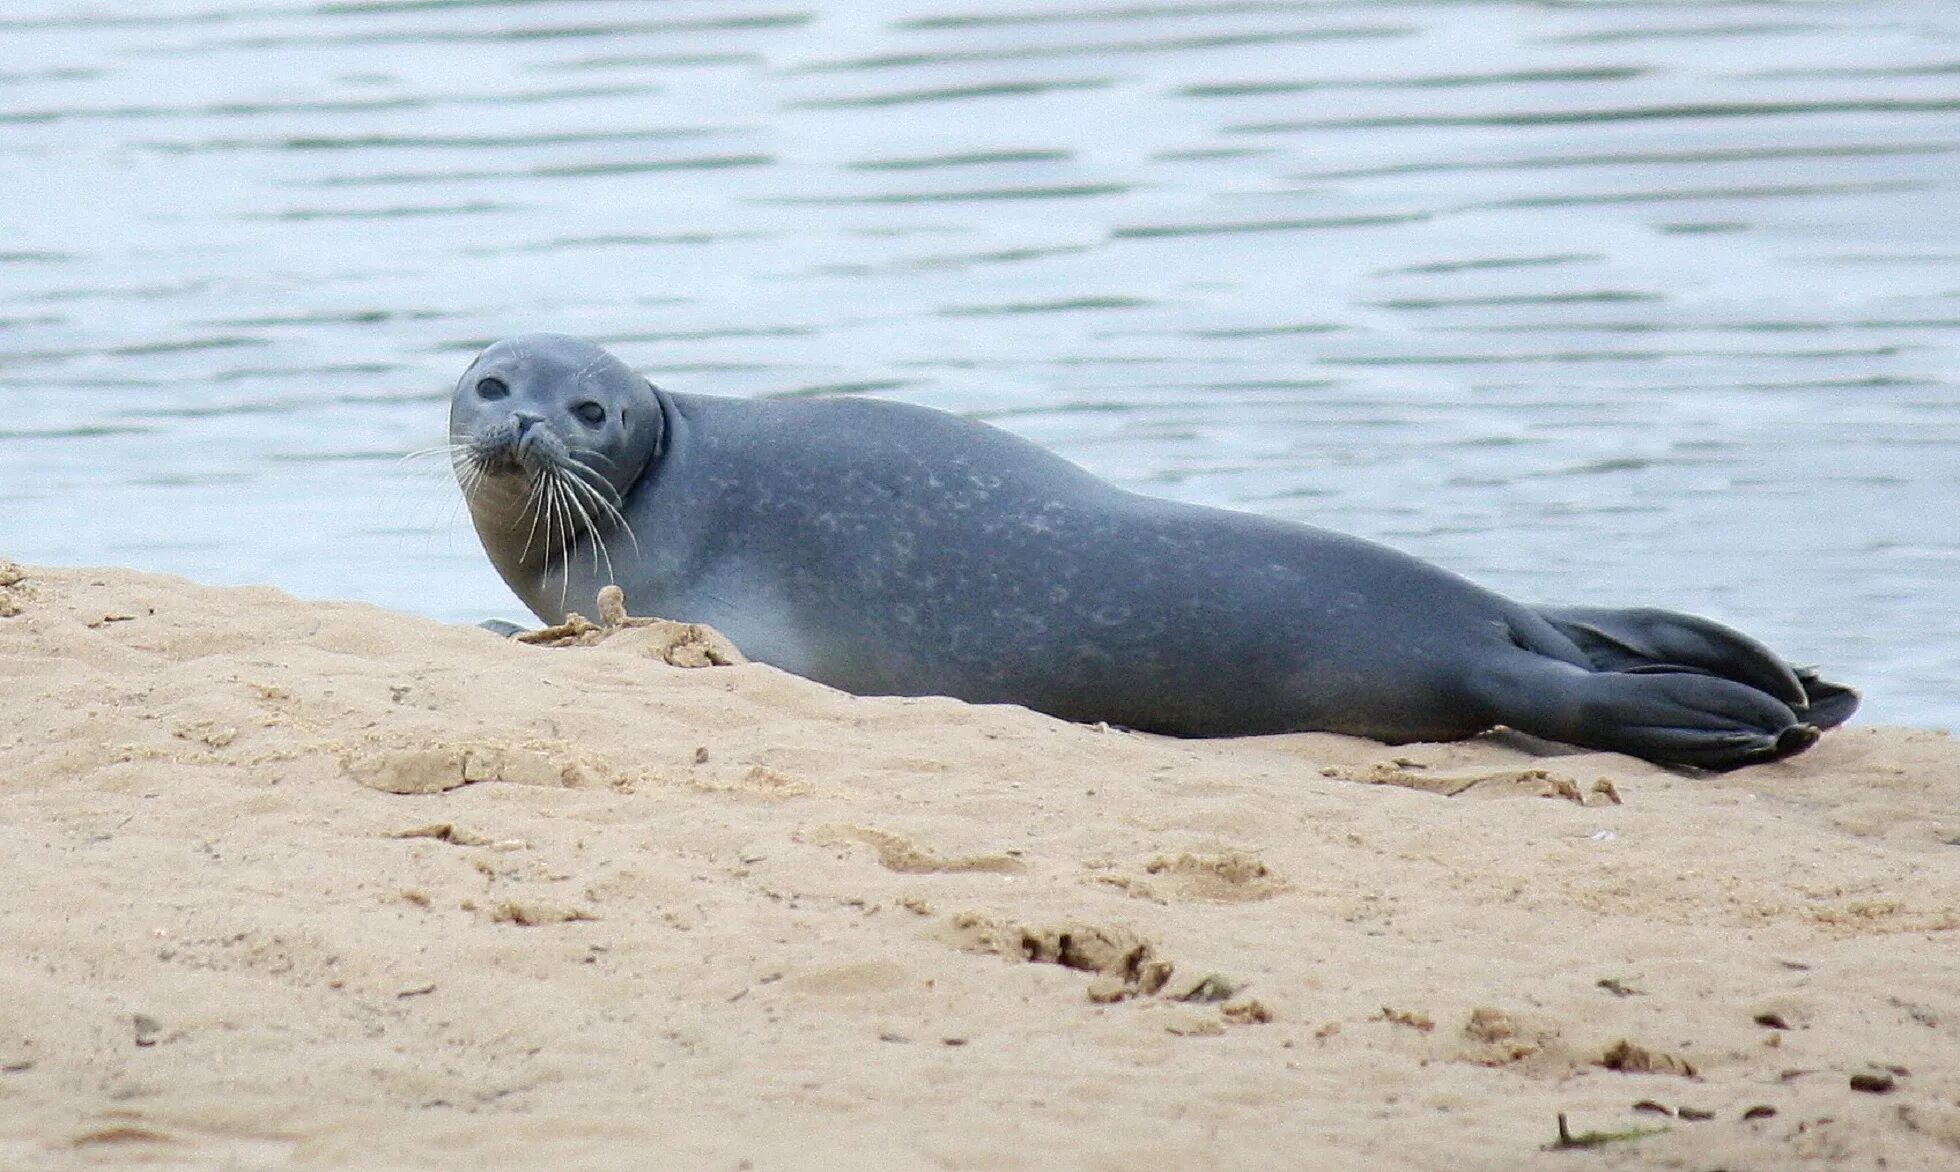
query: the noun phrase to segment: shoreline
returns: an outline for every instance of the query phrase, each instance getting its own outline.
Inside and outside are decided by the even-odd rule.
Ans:
[[[1567,1168],[1557,1116],[1615,1167],[1788,1166],[1809,1158],[1932,1170],[1960,1160],[1960,1004],[1949,961],[1960,933],[1960,747],[1942,731],[1849,726],[1789,761],[1707,776],[1507,737],[1397,748],[1326,733],[1194,742],[1076,726],[1015,708],[846,695],[759,665],[674,668],[659,631],[625,631],[594,647],[540,648],[363,604],[300,602],[268,587],[213,588],[131,570],[26,568],[0,578],[7,853],[15,879],[0,990],[18,1010],[0,1028],[0,1154],[10,1166],[363,1164],[372,1167],[831,1167],[1019,1168],[1114,1165]]]

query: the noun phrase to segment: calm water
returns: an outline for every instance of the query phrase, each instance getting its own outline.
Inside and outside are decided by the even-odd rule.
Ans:
[[[447,392],[473,349],[503,334],[547,328],[595,337],[673,389],[748,396],[852,389],[991,418],[1133,488],[1311,521],[1387,541],[1531,601],[1667,604],[1724,618],[1867,689],[1870,720],[1960,727],[1960,4],[1941,2],[1290,2],[1286,0],[358,0],[7,0],[0,31],[0,553],[23,561],[129,565],[464,619],[521,613],[478,551],[444,466],[400,457],[442,439]]]

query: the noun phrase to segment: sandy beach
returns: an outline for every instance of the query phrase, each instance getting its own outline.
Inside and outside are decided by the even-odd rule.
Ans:
[[[1706,776],[1510,737],[1394,748],[1329,734],[1195,742],[1066,724],[1021,709],[848,696],[757,664],[718,666],[697,632],[630,628],[587,646],[535,647],[362,605],[301,602],[269,588],[221,589],[117,569],[0,568],[0,787],[8,893],[0,919],[0,1167],[735,1169],[1952,1169],[1960,1163],[1960,748],[1945,733],[1852,725],[1794,761]]]

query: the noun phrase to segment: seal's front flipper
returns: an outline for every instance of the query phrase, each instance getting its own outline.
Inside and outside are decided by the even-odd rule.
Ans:
[[[477,624],[480,628],[505,638],[513,638],[526,633],[531,629],[500,619],[487,619]]]
[[[1659,763],[1723,770],[1780,759],[1803,751],[1818,739],[1818,729],[1800,717],[1791,706],[1752,685],[1691,668],[1668,671],[1649,664],[1630,671],[1593,671],[1521,649],[1479,672],[1469,684],[1493,721],[1532,735],[1589,748],[1621,752]]]
[[[1602,672],[1701,672],[1742,683],[1773,696],[1791,708],[1800,721],[1823,730],[1844,723],[1858,708],[1859,696],[1855,689],[1822,680],[1810,669],[1795,669],[1759,642],[1728,627],[1700,617],[1658,609],[1538,608],[1538,613],[1574,642]]]

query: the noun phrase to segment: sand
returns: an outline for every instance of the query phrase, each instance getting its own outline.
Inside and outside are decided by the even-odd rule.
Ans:
[[[0,1167],[908,1169],[1953,1169],[1960,1164],[1960,750],[1944,733],[1852,726],[1790,762],[1708,777],[1511,737],[1395,748],[1325,734],[1193,743],[1068,724],[1014,708],[847,696],[759,665],[713,666],[698,637],[634,628],[587,646],[534,647],[361,605],[304,603],[269,589],[217,589],[124,570],[0,569],[0,852]]]

